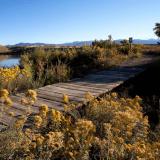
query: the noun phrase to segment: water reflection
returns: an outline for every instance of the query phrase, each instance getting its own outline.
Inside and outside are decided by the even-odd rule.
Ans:
[[[16,65],[20,65],[19,61],[20,59],[20,54],[19,56],[15,55],[17,56],[8,56],[0,55],[0,67],[4,68],[2,67],[6,68],[5,67],[9,68],[15,66]]]

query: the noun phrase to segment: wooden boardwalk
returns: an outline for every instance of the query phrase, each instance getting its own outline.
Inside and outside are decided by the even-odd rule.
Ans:
[[[51,109],[58,110],[62,112],[64,111],[62,104],[63,103],[62,98],[63,94],[67,95],[70,102],[76,105],[81,103],[85,101],[84,97],[86,93],[86,92],[90,92],[93,96],[97,96],[101,94],[105,93],[111,90],[122,83],[126,80],[136,75],[145,70],[146,69],[132,68],[112,68],[112,69],[100,71],[93,74],[88,75],[83,78],[76,78],[69,81],[68,82],[58,83],[50,85],[36,89],[35,90],[37,93],[37,100],[36,100],[34,105],[32,105],[30,109],[32,113],[29,117],[31,117],[28,119],[33,119],[34,115],[38,114],[39,105],[44,104],[48,105],[48,108]],[[2,120],[0,124],[0,131],[4,128],[5,128],[9,125],[14,124],[15,120],[20,119],[20,116],[25,114],[25,112],[27,108],[23,105],[21,105],[21,99],[23,98],[27,99],[24,95],[26,94],[24,93],[20,93],[9,97],[12,101],[12,105],[13,106],[9,107],[9,111],[11,111],[15,113],[15,117],[11,117],[8,115],[2,118]],[[26,126],[30,124],[32,122],[27,122]]]

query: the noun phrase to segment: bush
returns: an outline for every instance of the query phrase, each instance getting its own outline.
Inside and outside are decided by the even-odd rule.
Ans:
[[[37,88],[45,86],[43,85],[48,85],[56,82],[68,80],[70,75],[70,71],[69,67],[65,64],[61,63],[61,60],[59,60],[59,56],[60,58],[64,58],[64,53],[65,52],[56,50],[52,51],[50,50],[46,51],[42,48],[41,47],[37,47],[32,51],[30,51],[21,56],[21,58],[20,63],[22,67],[28,71],[32,80],[30,83],[30,88]],[[70,55],[68,50],[66,54]]]
[[[79,107],[69,102],[68,97],[64,94],[62,98],[64,102],[63,106],[66,112],[62,113],[53,109],[49,110],[47,105],[43,104],[39,106],[39,113],[34,118],[34,126],[30,129],[23,130],[24,123],[26,122],[29,115],[31,114],[30,107],[27,108],[26,114],[21,116],[21,120],[17,120],[9,129],[4,132],[0,133],[0,158],[7,159],[73,159],[77,160],[82,159],[115,159],[113,160],[122,159],[160,159],[160,145],[159,141],[150,141],[148,134],[149,125],[147,116],[143,117],[142,108],[137,101],[143,100],[137,95],[133,100],[129,99],[123,99],[117,100],[116,93],[112,93],[111,96],[106,94],[106,99],[96,100],[88,91],[85,96],[86,102],[85,111],[83,115],[78,117],[74,113],[74,109],[78,111]],[[37,95],[34,90],[28,90],[26,94],[29,100],[22,99],[21,102],[24,105],[33,105]],[[11,106],[11,102],[7,97],[7,90],[2,90],[0,93],[1,98],[6,98],[2,107]],[[9,112],[10,116],[14,116],[14,112]],[[157,138],[159,139],[160,135],[156,134]]]
[[[134,46],[132,48],[132,52],[135,54],[139,53],[139,49],[140,50],[138,47]]]
[[[20,70],[21,69],[17,66],[10,68],[4,68],[6,69],[0,68],[0,83],[1,89],[5,89],[4,88],[8,90],[10,94],[15,94],[17,92],[23,92],[26,88],[27,90],[29,86],[30,87],[28,82],[30,81],[30,76],[29,72],[24,69]]]
[[[127,55],[130,49],[130,48],[129,44],[127,44],[123,46],[120,46],[119,51],[120,52],[125,55]]]

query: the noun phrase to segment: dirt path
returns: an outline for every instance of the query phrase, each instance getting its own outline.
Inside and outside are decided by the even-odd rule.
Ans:
[[[156,59],[158,57],[160,57],[158,55],[144,54],[143,53],[141,58],[139,58],[128,60],[125,62],[123,62],[123,63],[116,66],[117,67],[124,68],[122,67],[133,68],[138,68],[147,69],[147,67],[153,63]]]

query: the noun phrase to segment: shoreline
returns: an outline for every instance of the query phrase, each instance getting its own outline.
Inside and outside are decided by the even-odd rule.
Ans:
[[[5,60],[13,59],[13,60],[17,58],[20,58],[20,55],[0,55],[0,67],[2,67],[2,68],[6,68],[5,66],[3,66],[3,61],[5,61]],[[22,67],[20,65],[18,65],[20,68]],[[7,68],[11,68],[11,67],[7,67]],[[6,62],[6,64],[8,63]],[[2,66],[1,65],[2,65]],[[2,66],[3,66],[3,67]]]
[[[11,56],[8,55],[0,55],[0,62],[2,62],[2,61],[7,59]]]

